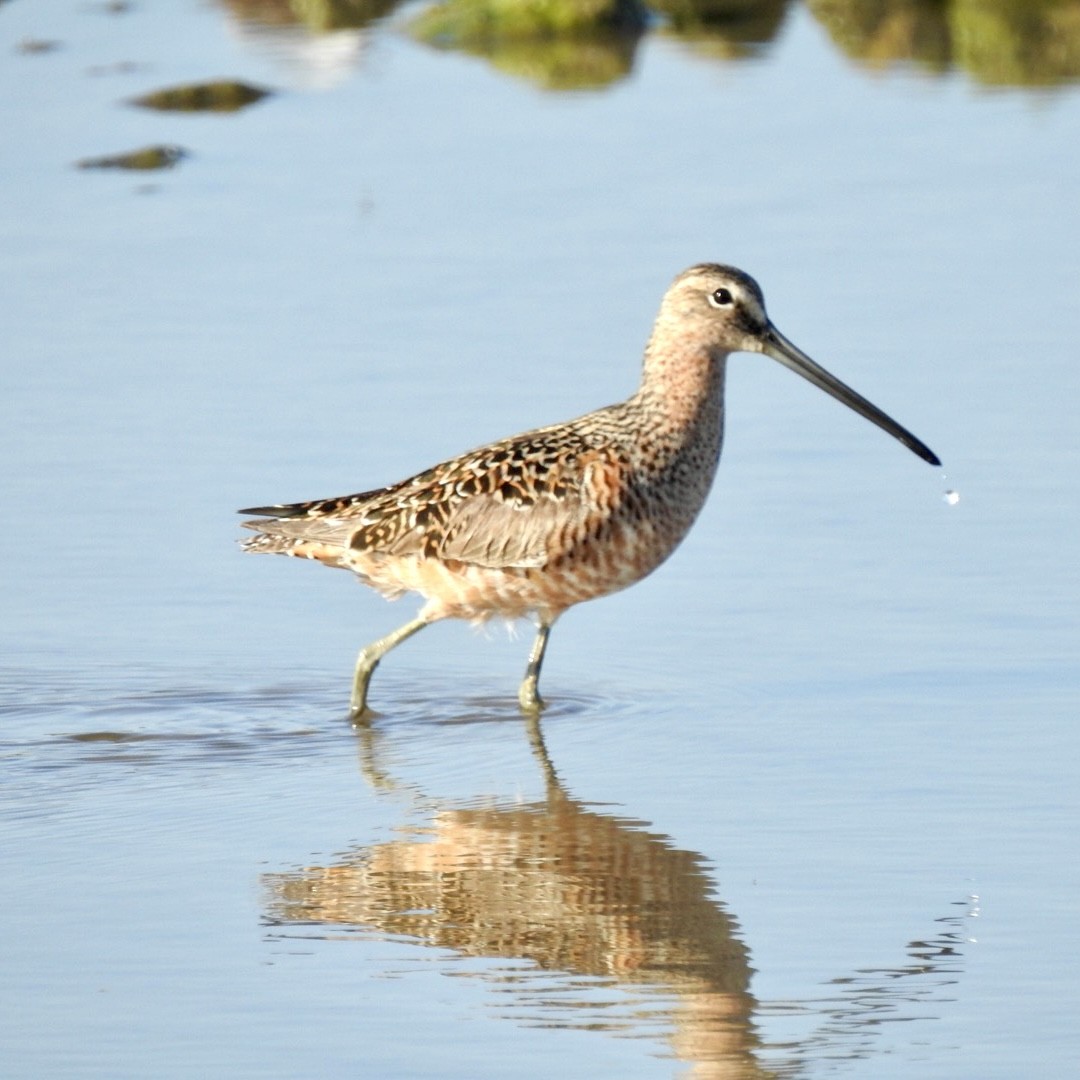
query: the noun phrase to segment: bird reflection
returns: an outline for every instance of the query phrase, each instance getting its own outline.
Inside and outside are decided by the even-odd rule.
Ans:
[[[814,1014],[820,1028],[800,1046],[765,1047],[754,1018],[763,1010],[750,991],[750,954],[733,916],[717,898],[702,855],[676,848],[668,837],[647,830],[647,824],[601,811],[569,795],[552,766],[536,716],[526,720],[533,752],[545,777],[545,796],[537,801],[454,806],[420,798],[433,812],[427,825],[397,839],[356,849],[332,865],[267,876],[267,922],[276,926],[347,925],[452,951],[459,956],[518,962],[491,967],[480,976],[498,986],[509,1018],[546,1027],[571,1027],[666,1039],[674,1057],[692,1067],[687,1075],[704,1080],[737,1080],[798,1075],[809,1056],[866,1056],[868,1025],[879,1025],[893,1003],[926,997],[895,985],[906,976],[945,978],[956,971],[962,915],[951,919],[941,935],[909,946],[917,963],[888,972],[865,971],[836,982],[836,993],[810,1005],[786,1003],[766,1012]],[[395,783],[378,761],[378,735],[369,727],[359,729],[362,772],[383,791]]]

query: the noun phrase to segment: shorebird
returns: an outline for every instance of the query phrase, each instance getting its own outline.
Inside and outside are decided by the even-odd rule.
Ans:
[[[570,606],[621,590],[654,571],[678,546],[702,508],[717,469],[723,436],[725,367],[731,352],[762,353],[783,364],[889,433],[929,464],[941,465],[936,455],[905,428],[809,358],[778,331],[767,316],[762,291],[749,275],[728,265],[699,264],[679,274],[665,294],[645,351],[640,385],[630,398],[573,420],[523,433],[466,453],[395,484],[342,497],[241,510],[258,518],[242,523],[257,534],[243,543],[244,551],[304,557],[353,572],[365,583],[391,599],[413,591],[426,601],[416,617],[359,652],[350,703],[354,719],[366,712],[369,682],[378,664],[389,651],[433,622],[450,617],[471,620],[534,618],[538,627],[518,696],[523,711],[536,713],[544,706],[537,686],[551,627]]]

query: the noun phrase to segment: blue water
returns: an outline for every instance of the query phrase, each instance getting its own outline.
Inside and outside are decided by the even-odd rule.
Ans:
[[[3,961],[0,965],[0,1072],[14,1076],[756,1076],[961,1077],[1070,1076],[1075,1060],[1078,760],[1077,392],[1080,93],[1077,82],[990,86],[971,67],[860,63],[843,54],[810,11],[792,4],[768,43],[728,60],[654,29],[639,43],[628,75],[595,89],[554,93],[480,58],[426,48],[408,37],[412,6],[362,30],[262,27],[225,6],[176,0],[119,11],[59,0],[13,0],[0,9],[2,402],[0,433],[0,714]],[[344,713],[355,650],[412,615],[318,566],[239,554],[235,508],[371,489],[487,440],[584,412],[629,393],[660,293],[683,266],[705,259],[736,262],[758,277],[782,332],[926,440],[945,460],[944,475],[776,365],[745,355],[731,361],[725,459],[703,518],[669,564],[633,590],[569,612],[554,631],[543,686],[552,707],[532,732],[514,705],[530,635],[440,624],[403,646],[376,673],[371,728],[354,731]],[[235,115],[155,114],[126,102],[160,86],[227,75],[277,90]],[[183,145],[191,156],[163,173],[77,170],[73,162],[151,143]]]

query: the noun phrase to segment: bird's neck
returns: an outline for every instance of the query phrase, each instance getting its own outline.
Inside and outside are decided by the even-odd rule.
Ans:
[[[722,437],[724,389],[727,352],[713,350],[696,340],[665,333],[660,341],[654,336],[646,348],[642,379],[635,398],[645,414],[650,433],[677,447],[694,443],[707,452],[710,447],[718,457]]]

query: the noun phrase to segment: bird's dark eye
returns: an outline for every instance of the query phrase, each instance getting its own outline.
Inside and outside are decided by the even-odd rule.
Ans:
[[[712,292],[709,298],[712,305],[718,307],[727,306],[731,305],[734,301],[733,295],[729,289],[721,287]]]

